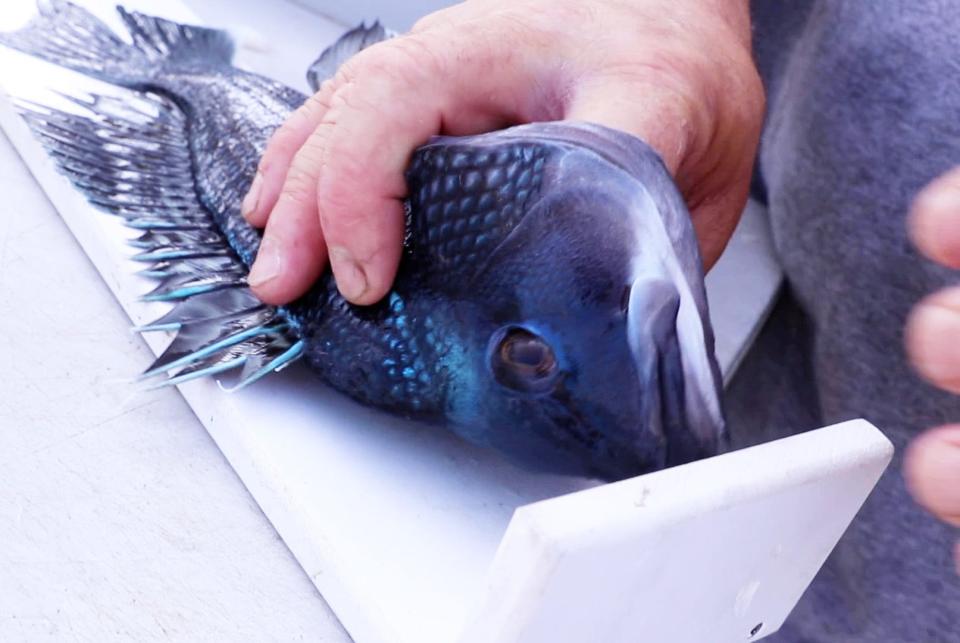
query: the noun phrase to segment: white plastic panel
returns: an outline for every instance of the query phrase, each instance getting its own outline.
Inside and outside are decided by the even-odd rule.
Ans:
[[[483,602],[464,642],[543,643],[558,641],[603,641],[607,643],[634,643],[639,640],[692,642],[756,640],[777,630],[828,555],[888,463],[893,447],[871,424],[856,420],[718,457],[518,508],[492,566]]]

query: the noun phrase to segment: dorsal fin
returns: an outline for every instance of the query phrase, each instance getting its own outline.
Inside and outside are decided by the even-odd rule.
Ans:
[[[376,20],[369,28],[363,23],[345,33],[334,43],[325,49],[318,58],[307,70],[307,80],[313,91],[317,91],[321,83],[334,75],[341,65],[358,52],[374,44],[393,37],[395,33],[387,30]]]

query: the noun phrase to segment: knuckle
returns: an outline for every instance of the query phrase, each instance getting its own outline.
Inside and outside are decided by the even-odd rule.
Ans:
[[[340,65],[332,78],[328,82],[331,86],[330,96],[332,101],[344,88],[353,84],[358,78],[362,77],[363,71],[363,59],[370,56],[371,49],[366,49],[356,54]]]
[[[416,21],[407,34],[419,34],[426,31],[441,32],[451,30],[462,32],[466,26],[476,14],[472,7],[467,7],[463,4],[452,6],[427,14]]]
[[[443,57],[437,54],[434,38],[424,34],[406,34],[362,51],[344,64],[336,76],[340,85],[350,85],[367,78],[381,78],[396,82],[407,82],[413,79],[421,79],[436,72],[442,65]]]
[[[335,90],[335,84],[330,80],[324,82],[318,91],[309,97],[306,102],[296,111],[313,120],[320,117],[329,107],[329,97]]]
[[[281,198],[298,206],[305,207],[314,207],[315,203],[316,183],[315,175],[301,167],[295,165],[290,168],[280,194]]]
[[[376,110],[381,108],[364,96],[363,88],[350,82],[342,86],[331,98],[331,107],[325,120],[327,124],[334,127],[342,121],[345,115],[365,112],[370,109]]]
[[[307,209],[313,207],[313,200],[308,192],[304,191],[299,185],[285,185],[280,194],[280,200],[293,205],[299,209]]]
[[[409,32],[411,34],[416,34],[433,29],[438,28],[447,27],[452,25],[452,21],[444,15],[444,12],[440,11],[423,16],[414,23]]]
[[[258,171],[265,174],[270,173],[278,163],[278,159],[289,155],[294,149],[290,142],[289,135],[281,132],[284,126],[280,127],[270,137],[258,164]]]
[[[347,228],[351,228],[363,218],[353,206],[356,196],[354,190],[344,189],[344,182],[334,181],[327,184],[318,194],[319,214],[322,228],[333,238],[337,237],[338,231]]]
[[[325,161],[326,136],[325,135],[326,128],[320,125],[296,153],[293,163],[291,167],[291,172],[296,171],[317,176]]]
[[[277,160],[284,158],[288,159],[296,154],[303,138],[302,131],[319,121],[326,109],[318,111],[316,105],[309,107],[305,104],[293,112],[283,124],[270,136],[258,168],[263,172],[267,172],[275,165]],[[316,98],[312,97],[308,102]]]
[[[436,48],[430,38],[422,36],[408,36],[397,41],[395,47],[396,56],[394,62],[400,66],[415,69],[420,69],[426,67],[435,68],[439,67],[443,57],[437,55]]]
[[[277,131],[276,136],[281,139],[288,139],[295,135],[306,127],[320,119],[326,110],[326,104],[317,93],[311,96],[298,108],[290,115]]]

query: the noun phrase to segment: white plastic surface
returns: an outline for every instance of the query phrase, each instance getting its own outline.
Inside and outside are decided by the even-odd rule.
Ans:
[[[857,511],[892,456],[892,445],[867,421],[856,420],[714,458],[518,508],[491,568],[484,601],[463,642],[544,643],[559,641],[631,643],[638,641],[718,642],[760,639],[777,630]]]
[[[865,424],[813,434],[528,507],[511,523],[515,508],[593,485],[589,481],[531,475],[511,467],[493,454],[469,447],[439,431],[391,420],[318,387],[310,375],[295,367],[237,394],[225,395],[209,380],[181,386],[181,391],[306,571],[358,643],[451,642],[461,635],[484,641],[541,640],[516,636],[554,636],[553,641],[577,641],[565,618],[615,633],[651,627],[685,621],[690,613],[715,615],[728,630],[710,630],[742,640],[742,623],[760,617],[766,624],[761,637],[782,621],[889,459],[889,443]],[[158,308],[134,303],[148,285],[132,276],[119,223],[93,210],[54,168],[5,100],[0,105],[0,122],[135,324],[154,318]],[[43,84],[91,88],[93,84],[10,52],[0,52],[0,86],[11,95],[30,94]],[[638,522],[637,512],[623,512],[626,496],[641,504],[648,479],[666,504],[648,520]],[[747,560],[751,578],[781,578],[750,603],[730,568]],[[676,569],[675,587],[651,582],[659,560],[699,561]],[[130,2],[134,6],[183,20],[191,17],[180,3]],[[703,559],[704,539],[721,532],[732,554]],[[789,534],[767,528],[767,522],[795,526]],[[548,628],[561,625],[568,628],[558,639]],[[154,335],[149,344],[157,351],[164,340]],[[4,4],[8,15],[25,2]],[[757,556],[758,551],[787,552],[780,556]],[[107,12],[111,2],[95,2],[99,10]],[[700,641],[704,639],[670,636],[675,641]],[[645,556],[628,556],[640,546]],[[543,511],[553,522],[539,523]]]
[[[153,359],[148,347],[129,330],[129,320],[4,135],[0,131],[0,192],[3,196],[0,231],[0,642],[124,641],[143,643],[182,641],[299,641],[349,643],[349,637],[177,390],[142,393],[123,379]]]

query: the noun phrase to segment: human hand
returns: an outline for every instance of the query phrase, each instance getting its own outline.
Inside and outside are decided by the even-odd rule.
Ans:
[[[931,295],[915,307],[907,323],[906,340],[908,353],[916,369],[927,379],[941,388],[960,395],[960,287],[952,287]],[[906,456],[905,471],[908,484],[918,502],[944,521],[960,527],[960,423],[934,429],[915,439]],[[960,167],[932,182],[916,199],[910,217],[910,233],[917,247],[931,259],[948,267],[960,269]],[[960,574],[960,543],[955,550]]]
[[[425,17],[406,35],[371,46],[350,60],[276,132],[268,145],[243,211],[250,223],[265,227],[264,241],[248,282],[263,301],[282,304],[304,293],[322,272],[328,258],[341,293],[354,304],[373,304],[388,291],[400,260],[403,232],[404,169],[413,150],[436,134],[467,135],[525,122],[566,119],[595,122],[637,135],[659,152],[689,204],[706,268],[715,262],[729,238],[745,202],[763,114],[763,90],[751,57],[748,7],[746,0],[611,0],[587,3],[577,0],[480,0],[457,5]]]

